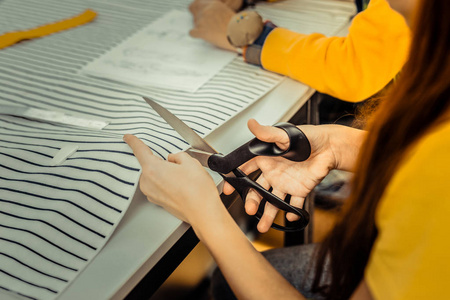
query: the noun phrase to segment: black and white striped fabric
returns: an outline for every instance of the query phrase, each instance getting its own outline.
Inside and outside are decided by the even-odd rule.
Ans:
[[[99,13],[95,22],[39,39],[26,41],[0,51],[0,105],[17,105],[62,112],[83,118],[108,120],[110,124],[102,130],[98,131],[39,122],[0,114],[0,298],[13,295],[29,299],[55,299],[102,248],[126,211],[134,194],[140,173],[140,166],[122,139],[123,134],[131,133],[145,141],[158,157],[166,157],[168,153],[182,151],[188,144],[179,136],[142,100],[141,96],[146,95],[168,108],[203,137],[254,102],[277,85],[282,77],[246,64],[238,57],[195,93],[132,87],[79,75],[79,70],[141,28],[172,9],[186,9],[190,1],[176,0],[153,1],[123,0],[100,1],[74,0],[2,0],[0,4],[0,33],[31,28],[79,14],[88,7]],[[69,146],[75,146],[79,149],[61,164],[55,166],[50,162],[60,149]],[[333,20],[335,30],[341,20]]]

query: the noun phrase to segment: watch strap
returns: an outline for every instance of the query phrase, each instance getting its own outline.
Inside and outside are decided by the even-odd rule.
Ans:
[[[262,67],[261,60],[261,56],[262,48],[267,37],[273,29],[277,27],[276,25],[269,21],[266,21],[264,24],[263,30],[259,37],[256,39],[254,43],[247,46],[243,48],[243,56],[244,60],[248,63],[254,64]]]

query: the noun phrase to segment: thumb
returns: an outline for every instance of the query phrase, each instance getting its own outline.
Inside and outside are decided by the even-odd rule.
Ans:
[[[289,139],[285,131],[279,128],[271,126],[260,125],[256,120],[250,119],[248,122],[248,128],[259,140],[270,143],[275,143],[283,148],[289,143]]]
[[[189,35],[194,38],[199,38],[201,37],[200,30],[198,28],[194,28],[189,31]]]
[[[168,161],[174,163],[179,164],[183,164],[189,161],[192,158],[185,152],[178,152],[180,153],[173,154],[169,154],[168,157]]]

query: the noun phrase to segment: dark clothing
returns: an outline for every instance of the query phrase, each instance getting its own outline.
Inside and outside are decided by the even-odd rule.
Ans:
[[[279,273],[307,298],[318,299],[324,299],[319,295],[311,292],[311,287],[314,277],[314,251],[318,244],[307,244],[309,245],[304,245],[275,249],[269,250],[262,253],[264,256]],[[216,269],[212,277],[211,290],[214,300],[231,300],[236,298],[227,283],[219,269]],[[328,269],[325,265],[325,274],[328,274]]]

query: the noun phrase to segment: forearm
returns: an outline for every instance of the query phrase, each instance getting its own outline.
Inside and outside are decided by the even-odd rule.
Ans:
[[[225,277],[228,283],[238,299],[304,299],[295,288],[286,281],[264,258],[252,245],[228,213],[224,207],[223,211],[208,215],[196,221],[193,227],[198,237],[207,247],[214,258]]]
[[[353,172],[355,162],[359,154],[361,146],[365,139],[367,132],[365,131],[341,125],[332,125],[302,125],[298,127],[304,132],[310,143],[311,147],[311,156],[305,163],[309,162],[313,165],[320,169],[326,169],[324,174],[316,169],[314,172],[320,180],[323,178],[318,175],[325,176],[331,169],[336,169]]]
[[[262,66],[268,70],[286,75],[310,86],[319,91],[347,101],[357,102],[366,99],[380,90],[393,79],[401,69],[407,57],[409,45],[410,32],[402,16],[391,9],[385,0],[372,1],[368,9],[355,17],[346,37],[329,37],[316,33],[306,35],[290,31],[283,28],[276,28],[266,38],[261,55]]]

